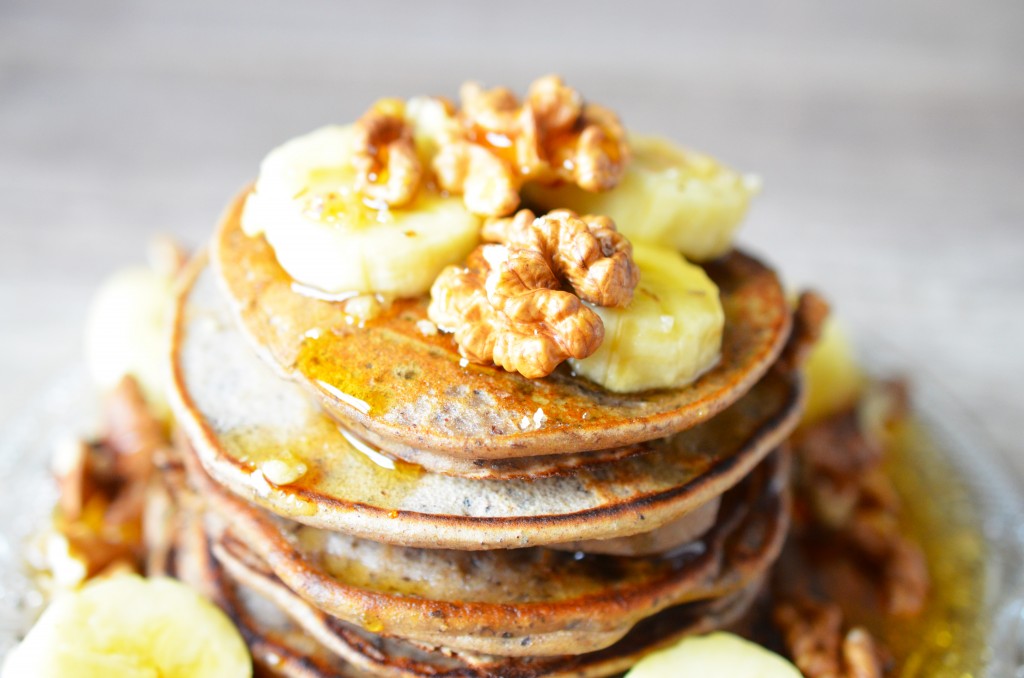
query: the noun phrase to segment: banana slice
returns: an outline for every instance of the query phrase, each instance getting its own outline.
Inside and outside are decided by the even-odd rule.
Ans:
[[[627,308],[590,306],[604,322],[605,337],[597,351],[586,359],[569,361],[574,371],[614,392],[632,392],[656,388],[678,387],[689,383],[716,363],[720,354],[724,317],[717,287],[700,267],[690,264],[674,250],[644,245],[634,245],[633,256],[640,270],[640,281]]]
[[[726,678],[802,678],[799,670],[787,660],[758,645],[726,632],[717,632],[705,636],[689,637],[665,649],[646,656],[627,673],[625,678],[676,678],[684,676]]]
[[[91,302],[86,322],[85,349],[88,367],[96,384],[105,389],[113,388],[125,376],[131,375],[137,379],[148,402],[159,416],[165,419],[169,416],[169,406],[165,397],[166,385],[165,356],[168,350],[165,321],[173,299],[171,277],[144,267],[130,267],[117,272],[105,280]]]
[[[169,579],[146,580],[133,574],[93,582],[79,591],[59,597],[50,605],[22,643],[7,656],[0,678],[65,678],[72,675],[81,678],[241,678],[252,676],[251,660],[246,645],[230,620],[220,609],[183,584]]]
[[[355,188],[355,171],[352,165],[353,126],[329,126],[290,141],[272,151],[263,161],[255,190],[248,198],[242,217],[242,228],[249,236],[263,234],[275,252],[279,263],[297,282],[332,295],[375,293],[393,296],[416,296],[427,291],[444,266],[462,261],[478,242],[480,219],[467,211],[460,197],[444,197],[422,186],[413,202],[399,209],[366,202]]]
[[[804,372],[807,391],[807,402],[803,417],[803,424],[813,423],[852,405],[857,401],[865,386],[865,375],[854,359],[852,348],[840,324],[831,315],[825,322],[818,341],[813,348],[804,367]]]
[[[633,158],[622,180],[617,187],[605,192],[591,194],[571,184],[548,187],[531,183],[523,188],[527,203],[545,209],[568,208],[578,212],[608,215],[630,240],[674,248],[690,260],[705,261],[725,253],[731,246],[732,236],[746,212],[751,196],[758,190],[757,178],[743,176],[721,165],[710,157],[682,149],[661,138],[648,136],[630,136]]]

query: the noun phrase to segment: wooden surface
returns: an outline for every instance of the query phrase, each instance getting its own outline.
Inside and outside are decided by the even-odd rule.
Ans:
[[[80,330],[91,291],[109,270],[141,259],[149,236],[167,231],[194,245],[204,241],[224,203],[254,173],[261,155],[283,139],[330,121],[350,121],[378,96],[453,92],[466,77],[523,88],[536,75],[557,71],[591,98],[614,107],[632,128],[663,133],[764,177],[764,186],[741,237],[777,265],[793,285],[812,284],[825,292],[860,342],[928,387],[948,391],[991,438],[992,446],[1024,477],[1024,393],[1024,3],[1014,0],[970,3],[926,0],[850,2],[605,3],[601,2],[403,3],[274,2],[3,0],[0,11],[0,422],[14,416],[30,397],[80,358]]]

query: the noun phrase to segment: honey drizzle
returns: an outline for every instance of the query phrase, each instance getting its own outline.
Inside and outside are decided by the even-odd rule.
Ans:
[[[907,619],[886,617],[865,620],[897,658],[898,669],[892,674],[901,678],[930,678],[940,676],[971,678],[982,664],[988,631],[982,606],[985,599],[985,543],[980,531],[980,519],[960,476],[948,461],[941,457],[934,441],[919,423],[912,420],[897,424],[889,435],[885,469],[902,499],[904,529],[924,550],[932,582],[926,608],[919,617]]]
[[[226,448],[252,473],[258,473],[262,462],[283,459],[306,464],[308,471],[294,482],[283,486],[268,485],[266,489],[276,497],[275,503],[285,505],[297,515],[312,515],[317,511],[315,501],[307,498],[306,488],[388,510],[388,516],[397,517],[401,501],[415,491],[424,472],[421,466],[388,456],[341,429],[334,421],[324,414],[316,414],[300,430],[288,435],[279,430],[247,429],[225,435]],[[290,450],[303,450],[301,458]]]
[[[372,412],[379,414],[388,410],[391,404],[385,389],[375,387],[372,377],[367,384],[353,378],[353,373],[342,366],[343,361],[335,355],[339,347],[339,339],[332,331],[326,331],[313,335],[304,337],[296,363],[297,370],[320,388],[364,414]]]

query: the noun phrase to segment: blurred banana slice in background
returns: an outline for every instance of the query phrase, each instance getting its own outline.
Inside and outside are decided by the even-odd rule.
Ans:
[[[166,322],[173,302],[175,277],[185,260],[185,254],[176,244],[164,239],[156,239],[150,246],[150,265],[124,268],[110,275],[101,285],[93,297],[87,315],[84,345],[87,364],[90,374],[97,386],[104,390],[111,390],[126,376],[133,376],[138,382],[148,403],[156,415],[166,421],[171,413],[166,399],[168,338]]]
[[[112,578],[96,580],[78,591],[66,594],[54,600],[23,641],[7,656],[0,678],[231,678],[246,678],[252,675],[251,659],[244,641],[230,620],[221,610],[184,584],[170,579],[146,579],[133,575],[121,575]]]
[[[409,204],[397,209],[369,202],[357,191],[353,158],[354,125],[325,127],[291,140],[271,152],[262,162],[255,188],[248,197],[242,217],[242,228],[249,236],[264,235],[282,267],[298,282],[328,294],[369,293],[406,297],[424,294],[445,265],[460,263],[478,243],[480,219],[465,208],[461,197],[448,197],[422,186]]]
[[[804,425],[813,423],[855,404],[866,386],[867,378],[855,359],[850,342],[840,323],[831,315],[825,320],[819,339],[813,347],[803,368],[807,393],[807,401],[802,421]]]

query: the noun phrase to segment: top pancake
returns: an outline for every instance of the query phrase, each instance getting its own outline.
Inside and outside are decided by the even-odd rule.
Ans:
[[[791,315],[776,274],[751,257],[736,251],[704,267],[720,289],[725,318],[721,362],[688,387],[615,395],[586,379],[572,376],[564,365],[547,379],[530,379],[493,367],[465,364],[450,334],[424,335],[416,325],[426,318],[428,298],[400,299],[363,327],[353,326],[339,304],[301,294],[262,237],[250,238],[241,231],[239,219],[247,191],[235,198],[222,219],[213,247],[213,263],[246,332],[262,354],[286,374],[311,388],[327,411],[352,432],[381,449],[406,458],[418,451],[438,452],[465,459],[494,459],[575,453],[616,447],[659,438],[691,427],[716,415],[748,391],[775,361],[790,331]]]
[[[390,543],[462,549],[515,548],[534,545],[630,536],[655,530],[705,505],[744,477],[771,449],[782,443],[796,425],[801,405],[799,381],[794,372],[773,369],[733,406],[698,427],[641,445],[637,453],[590,463],[566,472],[536,478],[490,479],[454,477],[387,460],[358,447],[299,384],[280,377],[250,349],[213,274],[200,257],[192,266],[176,310],[172,356],[173,374],[171,395],[175,413],[207,471],[221,484],[250,501],[299,522]],[[308,471],[286,485],[269,485],[261,468],[263,463],[303,464]]]

